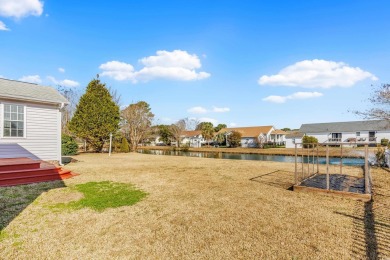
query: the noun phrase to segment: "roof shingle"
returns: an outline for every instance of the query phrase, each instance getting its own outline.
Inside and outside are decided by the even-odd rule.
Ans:
[[[304,133],[316,133],[339,132],[344,132],[367,131],[377,131],[390,130],[390,122],[385,120],[369,120],[365,121],[361,121],[339,122],[326,123],[308,124],[302,124],[299,132]]]
[[[242,137],[257,137],[261,134],[266,134],[274,127],[272,126],[256,126],[254,127],[243,127],[229,128],[225,128],[221,129],[218,133],[222,133],[227,132],[236,131],[240,133],[241,133]]]
[[[69,102],[55,89],[51,87],[38,85],[36,84],[6,79],[0,78],[0,97],[16,100],[22,100],[39,102],[60,104],[63,103],[68,104]]]

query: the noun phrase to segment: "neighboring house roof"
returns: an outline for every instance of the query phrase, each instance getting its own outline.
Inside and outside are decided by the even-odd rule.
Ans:
[[[240,133],[241,133],[242,137],[257,137],[261,134],[268,134],[273,127],[274,126],[256,126],[252,127],[243,127],[229,128],[225,128],[221,129],[218,133],[220,133],[236,131]]]
[[[285,137],[286,139],[301,138],[304,136],[304,133],[298,132],[299,131],[295,131],[287,133],[286,137]]]
[[[270,133],[272,134],[287,135],[288,133],[282,130],[277,129],[275,130],[274,130]]]
[[[193,131],[183,131],[181,135],[183,137],[193,137],[198,136],[202,134],[202,131],[200,130],[195,130]]]
[[[377,131],[390,130],[390,122],[385,120],[370,120],[366,121],[361,121],[339,122],[326,123],[308,124],[302,124],[302,125],[299,131],[303,133],[309,133],[344,132],[368,131]]]
[[[0,98],[5,98],[15,100],[20,100],[38,102],[59,104],[63,103],[68,104],[69,102],[55,89],[51,87],[38,85],[37,84],[18,81],[0,78]]]

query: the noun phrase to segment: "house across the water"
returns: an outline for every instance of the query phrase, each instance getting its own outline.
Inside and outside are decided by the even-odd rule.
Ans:
[[[259,147],[260,144],[266,144],[285,145],[285,136],[287,133],[281,130],[276,129],[272,126],[255,126],[253,127],[245,127],[225,128],[221,129],[218,133],[225,133],[225,135],[229,135],[234,131],[241,133],[241,147]]]
[[[302,144],[302,139],[304,135],[304,134],[298,131],[291,131],[285,136],[286,142],[285,148],[295,148],[295,145],[297,145],[297,148],[301,148],[302,147],[301,142]]]
[[[189,145],[189,147],[193,147],[196,148],[200,147],[205,144],[206,144],[206,140],[203,138],[201,130],[195,130],[193,131],[183,131],[181,135],[181,144],[185,145]]]
[[[319,143],[334,143],[347,142],[352,144],[367,143],[372,144],[376,144],[381,143],[381,139],[390,139],[390,122],[385,120],[368,120],[364,121],[337,122],[327,123],[305,124],[303,123],[299,131],[303,134],[309,136],[313,136],[317,138]]]

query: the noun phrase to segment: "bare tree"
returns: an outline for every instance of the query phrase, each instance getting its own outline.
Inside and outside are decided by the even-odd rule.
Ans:
[[[185,119],[181,119],[174,124],[173,123],[170,127],[170,131],[174,139],[177,143],[177,146],[180,147],[181,137],[184,131],[189,130],[194,130],[198,124],[198,122],[196,119],[190,118],[183,118]]]
[[[369,100],[375,107],[365,111],[354,111],[352,112],[363,117],[367,119],[379,119],[390,120],[390,111],[389,107],[390,103],[390,84],[383,84],[383,85],[376,89],[372,95],[369,99]]]
[[[153,122],[154,115],[151,111],[149,104],[143,101],[137,102],[139,103],[131,104],[126,108],[122,112],[122,116],[124,120],[124,126],[129,135],[131,152],[135,152],[138,147],[139,142],[147,136],[148,132],[151,128],[152,120]]]
[[[256,147],[261,148],[261,149],[264,148],[265,139],[263,134],[261,134],[257,137],[255,137],[253,141]]]
[[[120,107],[121,99],[121,94],[118,93],[117,90],[112,88],[113,87],[108,87],[108,89],[111,95],[114,102]]]
[[[178,147],[180,147],[181,136],[184,130],[185,132],[186,128],[186,124],[184,119],[182,119],[180,120],[174,124],[173,123],[170,127],[170,131],[173,137],[173,138],[176,142]]]
[[[73,115],[76,110],[77,105],[80,98],[80,93],[74,88],[67,87],[63,86],[58,86],[57,89],[69,102],[69,104],[62,109],[62,117],[61,126],[62,132],[66,134],[70,134],[70,132],[68,128],[68,124],[73,116]]]

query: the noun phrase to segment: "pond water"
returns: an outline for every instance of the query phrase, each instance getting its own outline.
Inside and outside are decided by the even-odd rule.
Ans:
[[[137,151],[140,153],[158,155],[185,156],[207,158],[225,159],[244,160],[254,160],[267,161],[286,162],[295,163],[295,156],[281,155],[248,154],[230,153],[214,152],[190,152],[167,150],[153,150],[141,149]],[[350,166],[359,166],[364,165],[364,158],[343,158],[342,161],[343,165]],[[303,156],[303,162],[306,163],[308,162],[311,163],[314,161],[315,164],[317,161],[317,157],[311,157]],[[329,157],[329,163],[331,164],[340,165],[340,158]],[[318,164],[326,164],[326,158],[324,157],[318,157]],[[297,160],[300,164],[302,161],[302,156],[298,156]]]

